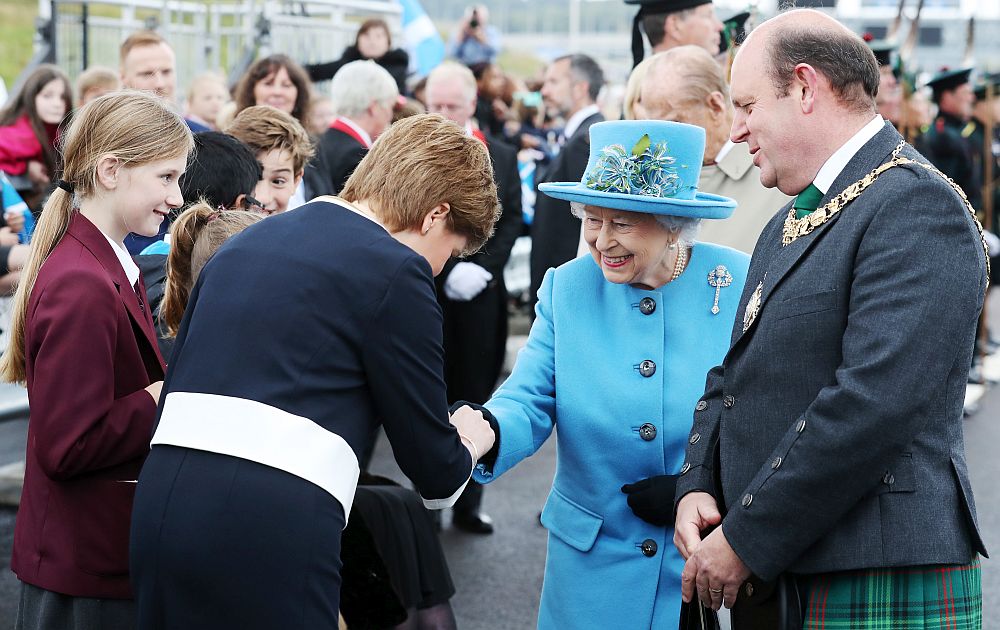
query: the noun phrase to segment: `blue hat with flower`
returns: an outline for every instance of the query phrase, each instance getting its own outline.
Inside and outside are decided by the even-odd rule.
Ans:
[[[642,120],[638,121],[606,121],[590,126],[590,154],[588,164],[581,182],[556,182],[539,184],[539,190],[554,198],[600,207],[655,214],[723,220],[731,215],[737,203],[732,199],[717,195],[698,192],[697,187],[704,155],[705,131],[701,127],[675,122]]]

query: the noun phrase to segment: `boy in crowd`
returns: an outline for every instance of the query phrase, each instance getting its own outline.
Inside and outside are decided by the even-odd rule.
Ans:
[[[255,106],[244,109],[224,131],[246,144],[254,152],[263,172],[253,195],[264,204],[264,211],[268,214],[280,213],[294,208],[308,201],[302,197],[300,184],[306,164],[316,152],[312,140],[300,123],[289,114],[268,106]]]

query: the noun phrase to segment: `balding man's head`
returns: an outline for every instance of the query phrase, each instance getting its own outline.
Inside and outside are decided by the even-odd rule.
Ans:
[[[673,48],[650,58],[650,66],[640,86],[639,102],[646,118],[682,122],[703,127],[706,131],[706,156],[713,158],[725,143],[728,135],[731,118],[731,108],[728,103],[728,90],[721,68],[712,56],[701,47],[690,45]]]
[[[651,66],[641,88],[640,99],[646,107],[656,107],[670,94],[682,94],[686,100],[703,101],[710,93],[717,92],[728,99],[728,91],[721,67],[709,53],[699,46],[688,45],[674,48],[662,53],[658,53],[653,57]]]
[[[762,60],[779,97],[788,95],[797,68],[802,64],[807,64],[824,77],[841,104],[857,111],[874,112],[879,83],[878,63],[870,49],[860,37],[833,18],[819,11],[808,9],[795,9],[779,15],[765,22],[749,36],[738,54],[738,59],[748,47],[748,55],[753,52],[763,53]]]
[[[794,10],[767,21],[750,34],[733,62],[730,92],[735,111],[731,134],[731,141],[747,143],[755,163],[761,170],[761,182],[768,187],[777,187],[785,194],[796,195],[808,185],[826,160],[855,133],[874,118],[879,78],[877,63],[872,52],[863,41],[832,18],[813,10]]]

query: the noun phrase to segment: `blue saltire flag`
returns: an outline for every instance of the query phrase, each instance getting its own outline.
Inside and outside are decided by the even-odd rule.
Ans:
[[[442,62],[445,56],[445,44],[438,31],[418,0],[399,0],[402,7],[402,23],[405,45],[410,58],[410,71],[419,76],[425,76],[438,65]]]

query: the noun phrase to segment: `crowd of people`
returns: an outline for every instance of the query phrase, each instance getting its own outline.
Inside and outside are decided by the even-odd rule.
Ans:
[[[120,44],[120,69],[90,67],[72,84],[60,67],[39,65],[0,113],[0,290],[13,294],[0,375],[27,385],[31,409],[24,479],[11,565],[22,586],[17,629],[454,628],[453,584],[438,536],[445,508],[455,529],[488,536],[495,526],[482,509],[483,490],[556,434],[558,466],[540,521],[549,534],[538,628],[716,628],[720,609],[734,630],[769,628],[981,627],[980,558],[986,556],[966,467],[962,431],[964,391],[996,346],[982,316],[995,251],[1000,101],[993,76],[976,77],[972,68],[944,69],[918,90],[893,44],[859,36],[819,10],[788,10],[750,30],[746,14],[721,22],[710,0],[625,0],[637,6],[632,45],[635,62],[619,108],[608,106],[606,76],[598,61],[578,51],[555,58],[534,79],[513,78],[496,63],[502,42],[485,6],[469,6],[451,41],[451,58],[418,79],[383,19],[368,19],[338,60],[304,65],[281,53],[256,59],[232,87],[215,72],[197,76],[179,99],[174,50],[156,31],[137,31]],[[517,238],[530,235],[531,330],[509,376],[501,382],[512,302],[503,275]],[[367,472],[381,432],[412,489]]]

